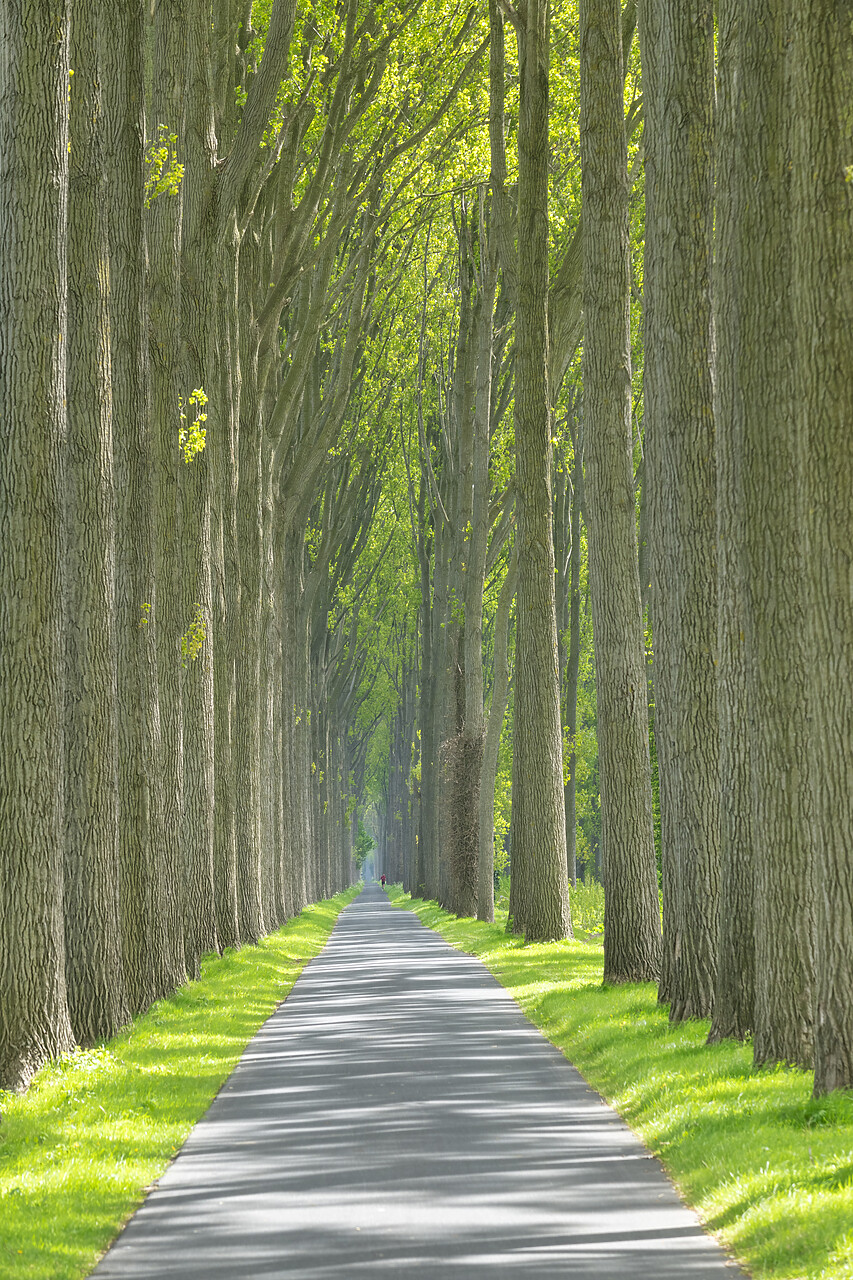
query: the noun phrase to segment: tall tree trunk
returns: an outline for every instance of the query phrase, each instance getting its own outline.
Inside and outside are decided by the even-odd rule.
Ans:
[[[479,787],[479,852],[477,918],[489,922],[494,921],[494,810],[495,788],[501,735],[508,697],[509,681],[508,645],[511,608],[517,585],[517,558],[513,552],[500,593],[494,626],[493,684],[491,702],[487,718]]]
[[[151,202],[149,213],[149,359],[156,503],[156,597],[154,607],[161,719],[164,841],[162,861],[156,871],[166,937],[165,953],[157,984],[162,996],[186,980],[183,905],[183,860],[184,756],[182,634],[186,627],[182,598],[182,529],[180,495],[182,456],[178,445],[181,356],[181,291],[180,252],[184,185],[176,195],[161,195]],[[152,88],[152,120],[179,139],[183,134],[186,58],[184,0],[159,0],[154,16]]]
[[[584,447],[590,583],[595,647],[605,914],[605,982],[655,980],[660,970],[660,931],[653,830],[643,625],[641,612],[631,446],[631,378],[629,316],[628,184],[623,106],[622,41],[617,0],[582,0],[580,11],[582,192],[584,215]]]
[[[548,160],[549,36],[545,0],[527,0],[524,28],[519,30],[520,93],[519,164],[517,371],[515,409],[518,585],[513,774],[513,830],[514,926],[532,941],[572,935],[565,864],[565,823],[556,626],[550,464],[551,459],[548,375]]]
[[[154,519],[158,498],[153,469],[153,431],[148,378],[146,289],[147,255],[144,215],[144,153],[145,137],[143,68],[146,30],[143,0],[124,0],[110,12],[110,37],[101,41],[102,72],[109,141],[109,183],[111,310],[111,363],[113,418],[117,426],[114,448],[117,498],[117,595],[119,847],[122,933],[125,980],[132,1012],[146,1009],[163,991],[167,939],[160,870],[163,861],[164,821],[161,732],[154,621],[156,614]]]
[[[464,559],[465,619],[464,634],[465,716],[464,723],[465,755],[471,761],[473,782],[469,823],[471,855],[470,881],[471,891],[464,914],[473,914],[478,905],[480,890],[487,892],[486,910],[493,916],[493,893],[485,886],[481,858],[482,845],[480,836],[481,798],[486,730],[483,669],[483,608],[489,528],[490,481],[489,476],[490,431],[492,414],[492,374],[495,294],[497,283],[497,261],[486,216],[485,191],[481,188],[478,201],[479,295],[475,326],[476,377],[471,458],[471,516],[463,551]]]
[[[0,216],[4,251],[0,257],[0,307],[6,320],[0,351],[0,609],[0,986],[0,1088],[23,1088],[46,1060],[73,1047],[66,1000],[62,896],[63,802],[63,690],[64,646],[61,609],[62,451],[66,432],[65,383],[68,161],[69,5],[61,0],[1,0],[0,21],[6,47],[0,65],[0,182],[4,195]]]
[[[128,1017],[124,983],[119,908],[116,643],[115,634],[115,493],[113,477],[106,152],[98,45],[99,10],[96,0],[75,4],[71,32],[71,60],[75,71],[71,90],[68,243],[68,441],[65,483],[66,609],[65,767],[66,787],[64,898],[68,1005],[75,1037],[86,1044],[112,1036]]]
[[[213,118],[211,32],[205,0],[189,0],[187,16],[187,76],[184,139],[186,166],[181,250],[184,408],[189,423],[196,416],[189,397],[199,387],[208,395],[205,449],[183,468],[181,479],[184,636],[198,638],[199,646],[185,645],[184,710],[184,773],[183,852],[186,961],[190,973],[196,972],[200,955],[217,947],[214,900],[214,815],[217,763],[220,788],[230,785],[230,726],[217,741],[214,696],[217,658],[228,652],[221,607],[214,609],[213,543],[221,550],[221,527],[214,519],[213,488],[223,469],[215,455],[227,449],[228,407],[221,402],[212,349],[220,331],[219,299],[221,258],[215,234],[214,177],[216,158],[215,122]],[[217,601],[220,605],[221,573],[217,573]],[[220,696],[220,713],[231,710]]]
[[[716,989],[710,1041],[731,1037],[743,1040],[753,1027],[755,959],[754,920],[754,864],[750,754],[746,631],[746,588],[742,551],[745,539],[743,485],[743,404],[738,385],[737,361],[741,343],[738,296],[744,247],[741,233],[746,187],[741,151],[744,136],[739,124],[742,109],[738,42],[742,35],[739,0],[721,0],[718,10],[718,79],[715,277],[713,288],[716,348],[715,408],[717,475],[718,649],[718,707],[719,729],[721,885]],[[660,998],[670,999],[665,950]]]
[[[569,747],[568,778],[565,787],[567,874],[571,885],[576,886],[577,868],[577,713],[581,641],[580,632],[581,507],[583,471],[581,436],[579,430],[574,436],[570,529],[571,545],[569,557],[569,643],[565,681],[565,714]]]
[[[260,706],[263,518],[261,486],[262,431],[257,378],[257,339],[251,321],[250,302],[244,303],[245,331],[242,363],[246,371],[240,405],[237,529],[240,563],[239,629],[236,656],[237,676],[235,710],[234,753],[240,929],[242,939],[256,941],[264,930],[264,915],[261,898],[261,853],[262,845],[259,780],[261,760],[261,710]],[[248,293],[254,283],[244,274],[244,293]]]
[[[276,557],[279,569],[279,626],[281,637],[281,723],[283,779],[282,792],[282,847],[288,863],[290,908],[297,915],[307,902],[304,875],[304,848],[297,818],[298,806],[296,734],[297,727],[296,692],[296,657],[297,615],[299,591],[299,549],[297,537],[278,528],[276,539]]]
[[[807,1067],[812,1061],[814,906],[806,731],[807,697],[804,639],[807,624],[801,523],[794,518],[799,468],[793,398],[790,274],[791,235],[788,120],[790,111],[787,14],[769,0],[751,0],[742,10],[743,159],[747,190],[741,228],[745,249],[740,259],[741,311],[739,385],[744,407],[744,545],[747,581],[753,811],[756,859],[756,989],[753,1045],[756,1063],[791,1062]],[[791,885],[797,888],[797,910],[791,910]]]
[[[853,204],[849,179],[853,37],[848,9],[824,0],[805,0],[795,17],[794,179],[793,190],[794,302],[800,372],[796,396],[805,469],[805,509],[808,535],[808,666],[810,682],[812,781],[816,863],[816,994],[814,1035],[815,1095],[853,1087],[853,861],[853,791],[850,784],[853,731],[853,620],[849,582],[853,546],[850,495],[853,490],[850,387],[853,380],[850,339],[853,316]]]
[[[719,877],[719,818],[716,641],[716,521],[710,276],[713,216],[713,157],[714,34],[711,13],[700,4],[686,6],[678,0],[641,0],[640,15],[645,117],[646,223],[644,271],[644,336],[645,474],[648,487],[655,695],[655,738],[659,768],[664,922],[672,1021],[711,1016],[716,978]]]

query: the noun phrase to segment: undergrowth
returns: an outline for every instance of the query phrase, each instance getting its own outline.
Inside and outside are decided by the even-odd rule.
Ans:
[[[586,882],[579,880],[575,886],[569,886],[572,922],[575,933],[590,938],[603,939],[604,925],[604,890],[601,884],[593,880]],[[498,880],[495,896],[495,910],[499,913],[507,913],[509,909],[510,875],[501,875]]]
[[[286,996],[307,961],[321,951],[341,909],[355,896],[356,888],[309,908],[258,944],[202,960],[202,977],[157,1003],[110,1041],[95,1048],[70,1054],[40,1070],[25,1095],[0,1094],[0,1277],[34,1280],[78,1280],[90,1271],[123,1222],[140,1203],[148,1186],[162,1173],[237,1062],[250,1038]]]
[[[505,932],[506,913],[497,911],[495,926],[453,917],[431,902],[411,899],[394,885],[389,896],[459,949],[479,957],[530,1018],[622,1116],[663,1163],[685,1198],[757,1280],[853,1280],[853,1094],[845,1093],[813,1100],[811,1074],[793,1067],[753,1068],[751,1045],[732,1042],[706,1046],[709,1023],[701,1020],[670,1026],[666,1008],[658,1005],[654,983],[604,987],[601,942],[585,939],[533,945]]]

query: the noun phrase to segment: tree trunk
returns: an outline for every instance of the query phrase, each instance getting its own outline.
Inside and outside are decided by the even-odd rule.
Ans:
[[[631,383],[629,313],[628,185],[623,107],[622,43],[617,0],[583,0],[580,9],[582,193],[584,214],[584,448],[590,584],[595,647],[605,915],[604,974],[606,982],[655,980],[660,970],[660,931],[654,847],[643,630],[640,599],[631,445]]]
[[[508,640],[511,608],[517,581],[517,559],[513,552],[500,594],[494,626],[493,684],[491,703],[487,719],[479,786],[479,852],[477,918],[489,922],[494,921],[494,796],[501,735],[508,696],[509,683]]]
[[[68,422],[65,506],[66,709],[65,714],[66,791],[64,901],[68,1006],[75,1037],[87,1045],[112,1036],[127,1020],[119,909],[116,640],[115,635],[115,493],[113,476],[106,151],[98,46],[99,11],[95,0],[75,4],[71,33],[71,60],[74,70],[71,92],[68,239]]]
[[[671,0],[644,0],[640,6],[645,118],[646,216],[644,274],[644,336],[645,474],[648,490],[654,648],[655,734],[659,772],[665,930],[671,1021],[711,1016],[716,978],[719,878],[719,821],[716,638],[716,516],[710,276],[713,217],[713,114],[714,68],[713,23],[709,10]]]
[[[251,303],[248,297],[244,304],[244,325],[240,413],[237,524],[240,581],[239,630],[236,652],[236,690],[234,724],[234,781],[237,824],[237,845],[240,935],[243,940],[257,941],[264,930],[264,915],[261,897],[261,856],[262,842],[259,785],[261,760],[261,647],[263,520],[261,484],[262,434],[257,373],[257,339],[251,321]],[[249,295],[254,283],[243,265],[241,294]]]
[[[181,469],[183,596],[183,632],[189,643],[185,645],[184,710],[184,806],[182,831],[184,879],[185,948],[188,970],[195,974],[201,954],[217,947],[214,895],[214,821],[217,765],[220,789],[230,786],[230,726],[225,726],[225,739],[216,737],[215,664],[227,646],[221,607],[214,609],[213,542],[221,546],[221,530],[212,510],[214,485],[224,470],[215,456],[227,448],[228,407],[222,403],[213,352],[222,322],[219,307],[221,255],[215,235],[214,184],[216,144],[211,95],[211,33],[204,0],[192,0],[187,11],[187,74],[184,142],[186,166],[181,250],[184,410],[190,423],[196,414],[189,397],[199,387],[208,395],[205,449]],[[216,573],[218,605],[222,574]],[[201,643],[192,646],[193,632]]]
[[[183,534],[179,490],[183,458],[178,446],[181,351],[181,321],[180,256],[183,187],[177,195],[161,195],[152,201],[149,212],[149,361],[154,463],[157,596],[153,604],[161,716],[164,844],[162,860],[156,868],[158,897],[165,929],[165,952],[157,984],[162,996],[187,980],[184,947],[182,834],[184,798],[183,713],[183,673],[180,638],[185,628],[181,592]],[[155,11],[153,40],[152,119],[177,137],[182,137],[186,56],[183,0],[160,0]]]
[[[493,320],[498,267],[486,225],[485,192],[481,189],[478,205],[479,291],[474,328],[476,371],[470,477],[464,482],[471,492],[470,514],[465,524],[467,532],[463,546],[464,574],[464,650],[465,708],[462,753],[467,765],[465,772],[471,780],[465,826],[469,851],[465,879],[469,889],[466,899],[460,905],[460,914],[473,915],[478,908],[478,890],[484,887],[480,864],[480,792],[486,731],[483,670],[483,606],[489,526],[489,455],[492,396]]]
[[[62,455],[65,433],[66,254],[68,178],[69,12],[64,0],[2,0],[0,18],[5,45],[0,67],[0,175],[4,196],[0,213],[4,251],[0,257],[0,308],[6,320],[0,358],[0,631],[0,906],[0,1088],[23,1089],[44,1061],[73,1047],[66,1000],[62,909],[63,787],[63,688],[64,648],[61,611]]]
[[[519,29],[519,61],[520,65],[518,266],[517,371],[515,410],[518,584],[513,773],[513,831],[514,927],[523,930],[527,940],[548,940],[572,935],[565,864],[565,823],[556,626],[550,466],[551,458],[548,375],[548,85],[549,61],[547,7],[543,0],[528,0],[524,30]]]
[[[789,156],[788,23],[779,7],[764,0],[753,0],[739,11],[742,24],[743,163],[747,189],[740,229],[745,241],[740,261],[740,312],[739,387],[744,409],[743,465],[744,547],[747,581],[753,813],[756,859],[756,990],[753,1044],[756,1064],[789,1062],[808,1067],[812,1062],[814,906],[806,731],[807,681],[803,640],[807,624],[801,524],[795,517],[799,465],[793,397],[790,268],[791,249]],[[797,887],[797,909],[791,910],[791,885]]]
[[[741,152],[743,137],[739,124],[741,111],[739,69],[740,5],[738,0],[722,0],[718,12],[719,33],[717,142],[716,235],[714,295],[716,351],[715,409],[717,469],[718,657],[721,883],[716,990],[710,1041],[731,1037],[743,1040],[753,1027],[755,960],[754,921],[754,862],[751,783],[746,635],[746,589],[742,551],[745,539],[743,484],[743,402],[738,389],[737,362],[741,341],[738,296],[744,247],[741,233],[746,189]],[[663,975],[661,998],[671,998]]]
[[[816,995],[814,1037],[815,1095],[853,1087],[853,864],[853,793],[850,782],[853,729],[853,620],[849,582],[853,543],[850,496],[853,486],[850,389],[853,376],[850,343],[853,314],[853,208],[849,178],[853,42],[848,11],[824,0],[807,0],[798,10],[795,23],[794,175],[793,194],[794,300],[799,362],[797,397],[805,485],[804,506],[808,536],[808,595],[807,668],[810,674],[812,782],[816,862]]]
[[[146,288],[147,242],[144,220],[145,139],[143,66],[146,34],[143,0],[124,0],[111,11],[110,36],[102,41],[102,69],[109,152],[111,363],[113,418],[117,426],[114,450],[117,498],[117,595],[119,851],[124,972],[131,1011],[145,1010],[163,991],[167,941],[160,875],[164,849],[164,809],[160,715],[155,637],[156,599],[154,523],[158,498],[153,467],[153,431],[148,377]]]
[[[579,681],[580,651],[580,600],[581,532],[582,453],[579,431],[575,436],[573,447],[574,457],[572,477],[569,568],[569,645],[565,681],[565,709],[567,733],[569,745],[568,779],[565,785],[566,838],[567,873],[570,884],[575,887],[577,874],[577,705]]]

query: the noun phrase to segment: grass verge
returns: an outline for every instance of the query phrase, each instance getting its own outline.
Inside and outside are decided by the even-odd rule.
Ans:
[[[733,1043],[705,1046],[709,1024],[701,1020],[670,1027],[666,1010],[657,1005],[655,984],[602,987],[603,955],[600,942],[579,940],[533,945],[505,933],[505,912],[494,926],[451,916],[431,902],[413,900],[394,885],[389,894],[395,905],[409,909],[456,948],[478,957],[515,998],[530,1020],[562,1051],[660,1159],[687,1201],[757,1280],[846,1280],[853,1277],[853,1094],[811,1099],[812,1075],[796,1068],[753,1069],[751,1046]]]
[[[112,1040],[95,1048],[70,1054],[40,1070],[25,1096],[0,1093],[0,1276],[33,1280],[75,1280],[88,1275],[118,1229],[141,1202],[150,1184],[160,1176],[239,1059],[248,1041],[289,992],[305,963],[321,951],[342,908],[356,895],[357,888],[311,906],[257,945],[204,958],[201,978],[155,1004]]]

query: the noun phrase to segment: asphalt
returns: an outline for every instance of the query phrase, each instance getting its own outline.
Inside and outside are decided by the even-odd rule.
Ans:
[[[731,1280],[740,1274],[680,1200],[657,1162],[554,1047],[543,1038],[478,960],[455,951],[409,913],[391,907],[379,886],[369,886],[342,914],[323,952],[306,967],[287,999],[251,1041],[241,1061],[176,1158],[94,1272],[98,1280],[227,1280],[402,1278],[409,1280],[611,1280],[629,1273],[640,1280]]]

